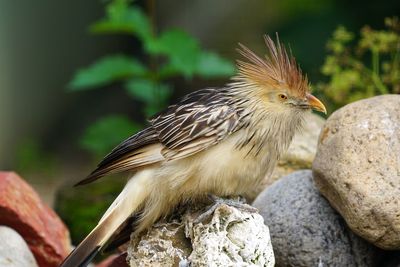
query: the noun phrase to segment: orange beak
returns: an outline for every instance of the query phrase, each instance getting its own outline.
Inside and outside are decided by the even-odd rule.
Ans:
[[[311,108],[317,111],[321,112],[325,114],[327,114],[327,111],[323,103],[317,98],[311,94],[307,94],[306,97],[308,103]]]

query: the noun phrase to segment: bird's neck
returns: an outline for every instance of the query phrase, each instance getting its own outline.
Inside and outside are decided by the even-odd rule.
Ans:
[[[303,113],[286,114],[278,112],[272,108],[271,109],[255,104],[252,106],[247,108],[244,112],[250,113],[248,120],[248,125],[244,129],[244,134],[242,139],[240,142],[242,147],[248,149],[250,154],[257,155],[261,153],[267,153],[279,159],[282,154],[287,150],[296,132],[301,130],[303,123],[305,114]]]

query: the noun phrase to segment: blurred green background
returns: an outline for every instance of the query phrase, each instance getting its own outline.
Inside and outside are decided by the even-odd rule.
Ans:
[[[15,170],[32,184],[49,204],[53,205],[55,192],[62,186],[60,199],[72,199],[71,192],[84,192],[69,186],[86,176],[110,148],[145,125],[145,118],[188,92],[210,86],[223,86],[234,72],[233,63],[239,56],[236,50],[239,41],[260,54],[265,52],[262,35],[279,33],[281,41],[289,45],[317,94],[327,102],[330,112],[350,101],[382,93],[399,93],[399,23],[391,17],[400,15],[400,0],[335,1],[331,0],[281,0],[259,1],[231,0],[195,0],[189,1],[167,0],[159,1],[153,0],[128,2],[124,1],[77,0],[41,1],[0,1],[0,170]],[[60,213],[71,213],[71,207],[59,205],[57,209]],[[74,206],[100,201],[96,199],[74,202]],[[97,218],[86,209],[86,215],[94,223]],[[123,179],[108,178],[108,181],[122,183]],[[102,203],[93,213],[107,205]],[[106,194],[108,203],[113,197]],[[97,190],[95,185],[86,190]],[[82,232],[91,226],[85,225]]]

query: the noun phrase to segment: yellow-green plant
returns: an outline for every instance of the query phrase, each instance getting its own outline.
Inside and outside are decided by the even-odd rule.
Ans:
[[[333,35],[326,45],[329,53],[321,70],[323,74],[329,78],[328,82],[317,84],[317,88],[327,99],[333,109],[354,101],[380,94],[395,93],[400,93],[400,24],[398,18],[385,18],[386,29],[382,30],[375,30],[368,26],[361,28],[359,39],[355,40],[355,34],[347,30],[344,26],[340,26],[334,31]]]

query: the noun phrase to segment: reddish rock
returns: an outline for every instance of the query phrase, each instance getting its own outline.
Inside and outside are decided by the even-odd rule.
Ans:
[[[53,210],[43,203],[37,193],[23,180],[15,173],[10,172],[0,172],[0,225],[5,225],[14,229],[22,236],[29,246],[35,257],[40,267],[56,267],[67,255],[71,249],[68,229],[66,227]]]
[[[127,256],[127,254],[126,252],[119,255],[112,255],[108,257],[97,265],[95,266],[98,267],[129,267],[126,260]]]

